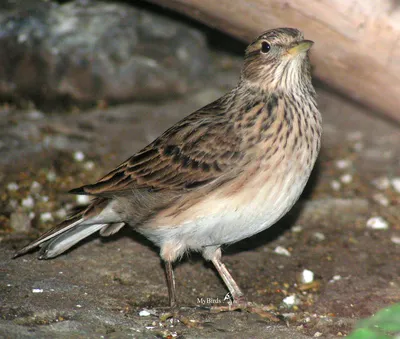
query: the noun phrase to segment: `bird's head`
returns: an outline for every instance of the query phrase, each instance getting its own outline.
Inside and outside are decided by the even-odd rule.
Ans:
[[[309,49],[313,46],[313,42],[309,40],[304,40],[303,34],[299,30],[291,28],[280,28],[267,31],[262,34],[253,42],[246,49],[244,65],[242,71],[242,81],[255,86],[259,86],[268,91],[282,90],[283,91],[291,91],[304,88],[309,88],[311,84],[310,64],[308,54]]]

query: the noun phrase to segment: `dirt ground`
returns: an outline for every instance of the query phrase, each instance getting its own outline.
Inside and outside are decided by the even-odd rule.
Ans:
[[[233,58],[228,66],[221,67],[207,88],[184,98],[156,104],[131,104],[108,108],[104,103],[87,112],[79,111],[44,113],[33,108],[21,110],[5,105],[1,108],[0,165],[0,337],[13,338],[305,338],[313,337],[334,338],[347,335],[357,320],[369,316],[383,307],[400,301],[400,127],[391,122],[384,121],[365,109],[351,103],[318,85],[319,103],[324,119],[324,134],[323,147],[318,165],[302,198],[289,215],[269,230],[224,249],[224,261],[250,300],[267,306],[284,320],[277,323],[247,312],[210,313],[201,301],[208,298],[223,299],[227,291],[211,265],[194,254],[176,265],[177,292],[182,314],[188,322],[173,325],[169,320],[160,319],[160,315],[167,310],[168,298],[164,274],[157,249],[129,228],[110,238],[93,237],[75,247],[66,254],[52,260],[38,261],[36,252],[12,261],[13,252],[62,218],[76,199],[65,193],[68,189],[93,181],[149,142],[174,122],[217,97],[236,83],[239,70],[239,61]],[[309,284],[301,280],[303,270],[313,271],[314,279]]]

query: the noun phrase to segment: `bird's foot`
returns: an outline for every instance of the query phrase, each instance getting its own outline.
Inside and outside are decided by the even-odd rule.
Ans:
[[[239,310],[257,314],[263,318],[266,318],[274,322],[278,322],[282,320],[280,319],[269,311],[270,307],[253,303],[248,301],[243,297],[240,297],[231,302],[226,305],[213,306],[209,309],[212,313],[227,312],[235,311]]]
[[[178,307],[173,307],[167,312],[160,314],[159,318],[161,322],[171,321],[171,323],[175,326],[181,323],[186,326],[189,327],[199,327],[199,323],[198,322],[183,315],[180,311]]]

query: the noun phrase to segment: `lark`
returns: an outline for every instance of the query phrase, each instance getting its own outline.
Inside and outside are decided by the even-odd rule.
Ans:
[[[319,152],[321,136],[321,116],[317,107],[315,91],[311,81],[309,50],[314,42],[305,39],[299,30],[291,28],[280,28],[266,31],[247,47],[239,82],[235,88],[217,100],[194,112],[170,128],[146,147],[125,161],[97,182],[74,189],[70,193],[94,196],[89,206],[56,226],[16,253],[15,258],[37,247],[41,247],[39,259],[48,259],[58,256],[86,237],[99,231],[102,236],[112,235],[127,225],[144,235],[160,248],[160,255],[165,264],[170,307],[177,308],[173,264],[188,251],[200,252],[206,261],[211,261],[230,292],[233,301],[230,310],[249,305],[243,293],[221,260],[221,246],[239,241],[269,228],[291,209],[305,187]]]

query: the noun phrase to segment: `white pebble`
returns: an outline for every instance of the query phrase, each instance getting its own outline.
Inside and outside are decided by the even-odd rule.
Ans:
[[[29,209],[33,208],[35,203],[33,198],[31,197],[33,196],[30,196],[26,197],[26,198],[22,200],[22,206]]]
[[[41,201],[44,202],[48,202],[49,201],[49,197],[46,195],[42,196],[41,197]]]
[[[344,184],[348,184],[352,182],[353,178],[354,177],[350,174],[345,174],[340,177],[340,181]]]
[[[292,232],[297,233],[301,232],[303,230],[303,226],[299,225],[296,225],[292,227]]]
[[[388,206],[389,204],[389,199],[382,193],[377,193],[372,196],[373,200],[380,204],[380,205],[384,206]]]
[[[143,317],[150,316],[151,314],[148,310],[144,309],[145,310],[142,310],[139,312],[139,316]]]
[[[393,178],[391,181],[392,186],[394,190],[398,193],[400,193],[400,177],[395,177],[397,178]]]
[[[339,169],[345,169],[349,167],[350,167],[351,163],[351,161],[346,159],[340,159],[342,160],[337,160],[336,163],[336,167]]]
[[[341,280],[343,278],[339,275],[334,275],[330,281],[329,280],[330,283]]]
[[[50,182],[54,182],[56,180],[57,176],[55,172],[53,171],[49,171],[46,176],[47,180]]]
[[[324,334],[320,332],[316,332],[313,337],[320,337]]]
[[[76,198],[77,204],[81,205],[85,205],[89,204],[90,200],[90,196],[86,195],[77,195]]]
[[[95,165],[96,164],[92,161],[87,161],[86,163],[85,161],[84,168],[84,169],[89,171],[94,169]]]
[[[79,304],[76,305],[77,308],[81,308],[83,306]]]
[[[388,178],[386,177],[378,177],[372,181],[372,184],[377,188],[381,190],[385,190],[390,187],[390,182]]]
[[[313,234],[313,238],[318,241],[324,241],[326,238],[324,234],[320,232],[314,232]]]
[[[7,189],[10,191],[17,191],[19,189],[19,185],[17,183],[13,182],[12,182],[7,185]]]
[[[369,219],[368,220],[366,224],[367,228],[373,229],[376,230],[383,230],[388,229],[389,226],[387,222],[381,217],[373,217]]]
[[[336,180],[332,180],[330,186],[331,184],[331,188],[335,191],[339,191],[341,187],[341,183],[340,182]]]
[[[34,288],[33,290],[32,288],[32,293],[43,293],[43,289],[38,288]]]
[[[285,248],[281,246],[277,246],[274,251],[276,253],[282,255],[289,256],[287,257],[291,256],[291,253]]]
[[[49,212],[44,212],[46,213],[42,213],[40,216],[40,220],[43,222],[46,222],[54,220],[53,219],[53,217],[51,213]]]
[[[399,245],[400,245],[400,236],[395,236],[395,235],[391,237],[391,240],[394,244]]]
[[[305,269],[299,274],[298,278],[300,283],[306,284],[310,283],[314,281],[314,273],[311,271],[307,269]]]
[[[65,209],[63,208],[60,209],[55,212],[56,217],[60,219],[63,219],[67,217],[67,213]]]
[[[42,187],[42,186],[39,182],[35,181],[31,183],[30,191],[33,193],[39,193],[41,191]]]
[[[75,161],[80,162],[82,162],[85,158],[85,156],[83,152],[81,151],[76,151],[73,156]]]
[[[293,307],[291,306],[295,305],[299,304],[300,301],[296,295],[292,295],[285,297],[282,302],[288,307]]]

